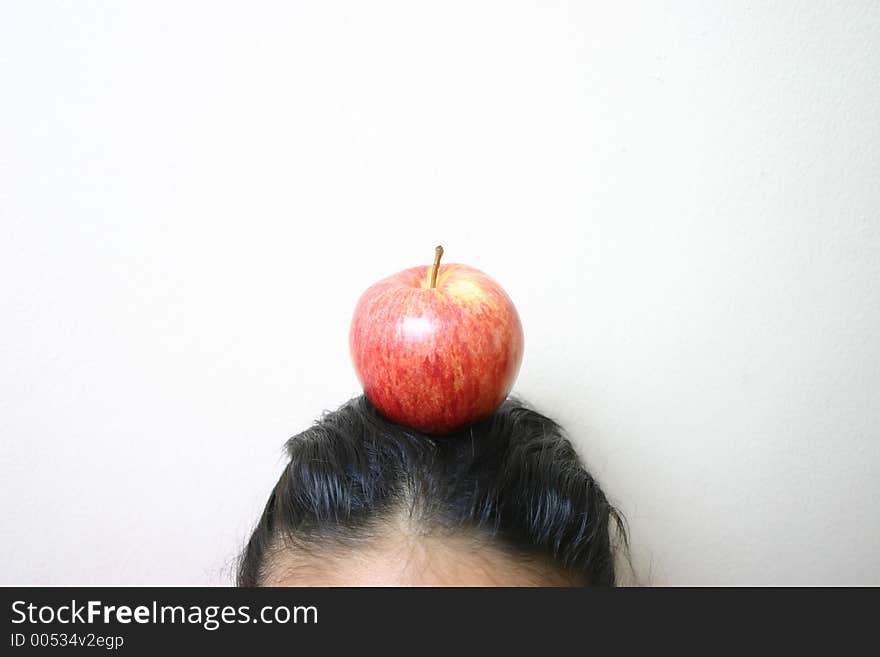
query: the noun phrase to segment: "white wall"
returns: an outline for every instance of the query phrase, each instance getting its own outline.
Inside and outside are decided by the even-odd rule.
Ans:
[[[20,1],[0,7],[0,584],[188,584],[228,582],[230,564],[282,467],[282,442],[358,391],[346,343],[350,313],[360,292],[383,275],[430,260],[435,242],[445,245],[448,262],[465,262],[491,273],[510,293],[522,314],[527,348],[516,391],[566,426],[593,470],[630,521],[637,570],[643,581],[664,584],[880,584],[880,5],[876,2],[659,3],[505,2],[50,3]]]

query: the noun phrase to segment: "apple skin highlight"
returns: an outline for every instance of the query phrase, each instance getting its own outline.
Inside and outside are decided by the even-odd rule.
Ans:
[[[456,263],[439,266],[435,288],[430,285],[432,266],[409,268],[375,283],[362,294],[355,308],[349,335],[349,346],[355,370],[367,398],[390,420],[426,433],[444,434],[479,420],[495,411],[509,394],[520,368],[524,347],[524,340],[520,318],[509,296],[492,278],[475,268]]]

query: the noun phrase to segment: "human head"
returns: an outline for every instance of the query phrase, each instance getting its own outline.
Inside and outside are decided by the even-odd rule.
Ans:
[[[239,586],[290,585],[412,584],[419,585],[615,585],[615,535],[627,543],[622,519],[578,457],[559,425],[514,398],[508,398],[494,414],[475,424],[443,436],[430,436],[387,421],[363,395],[324,415],[315,425],[286,441],[289,459],[242,554],[238,571]]]

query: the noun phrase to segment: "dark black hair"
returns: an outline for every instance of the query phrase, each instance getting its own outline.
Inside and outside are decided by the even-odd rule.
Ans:
[[[623,520],[579,458],[558,424],[514,398],[508,398],[494,414],[479,422],[444,436],[430,436],[386,420],[363,395],[324,415],[314,426],[286,441],[289,459],[240,558],[237,577],[238,586],[258,586],[264,577],[271,551],[279,539],[307,548],[356,544],[363,531],[409,506],[422,526],[483,531],[506,547],[543,556],[584,584],[615,585],[615,554],[618,546],[626,549],[626,532]]]

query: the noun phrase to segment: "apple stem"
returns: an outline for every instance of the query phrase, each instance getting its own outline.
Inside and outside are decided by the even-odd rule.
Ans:
[[[431,268],[430,284],[430,288],[436,288],[436,284],[439,271],[440,261],[443,254],[443,250],[442,246],[438,245],[435,249],[435,257],[432,269]]]

